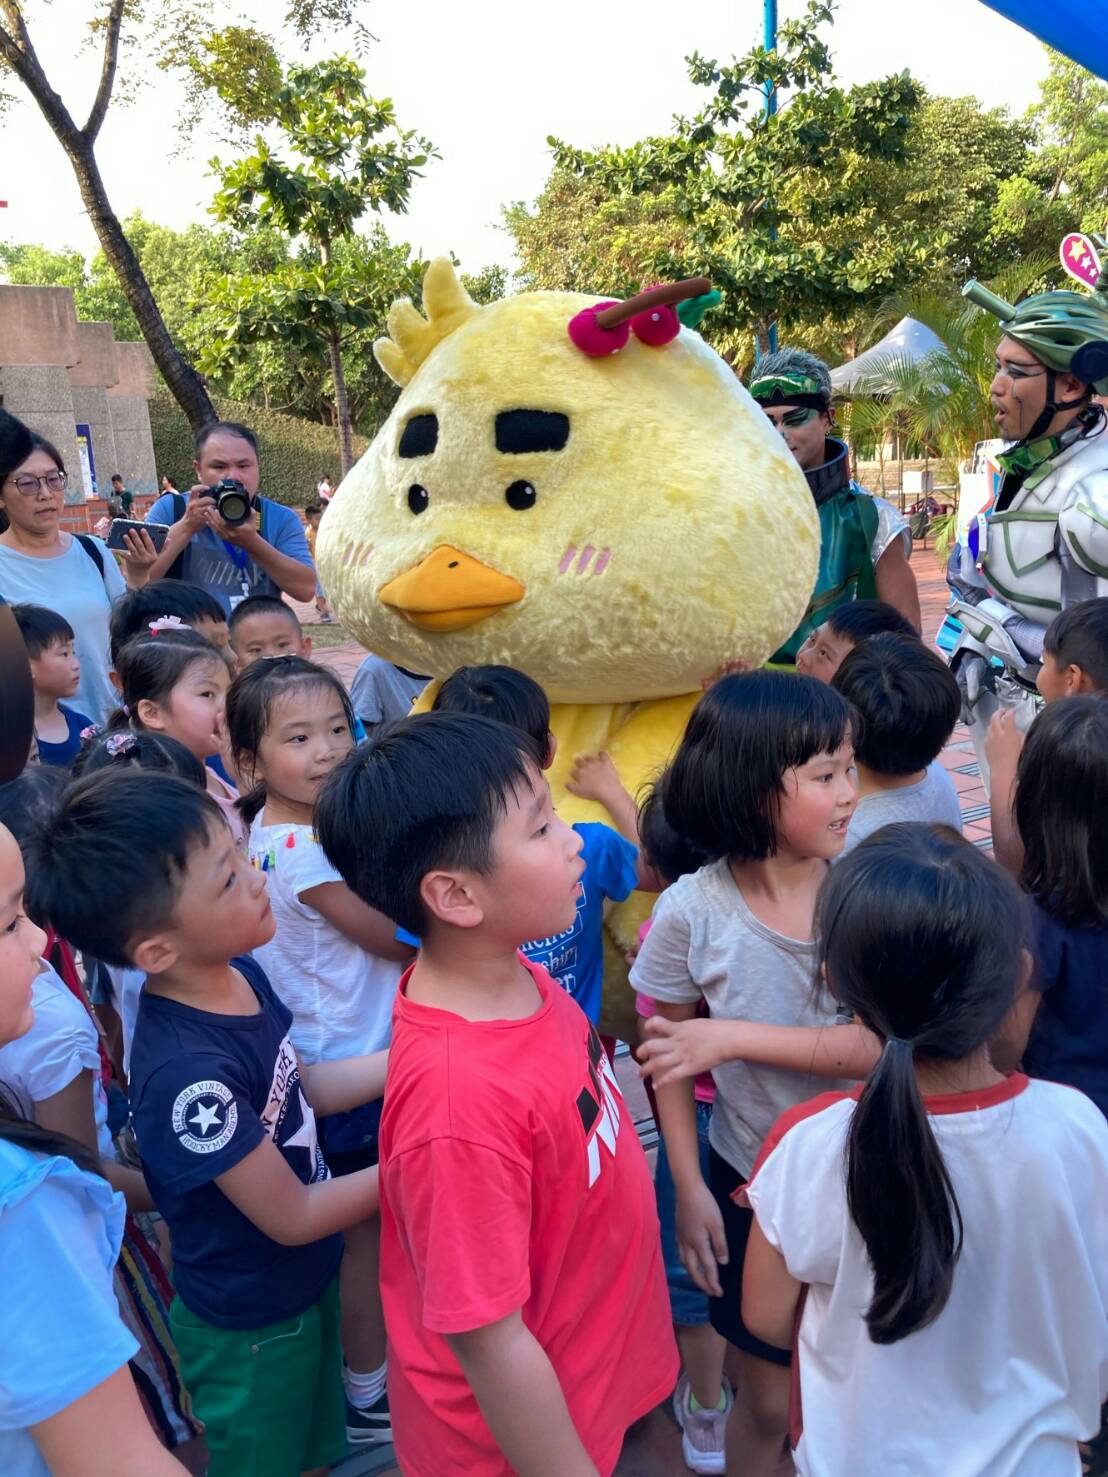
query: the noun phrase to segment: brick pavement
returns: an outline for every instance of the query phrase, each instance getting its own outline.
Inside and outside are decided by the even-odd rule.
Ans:
[[[659,1407],[629,1431],[615,1477],[689,1477],[681,1455],[679,1431],[666,1405]],[[939,760],[947,768],[959,793],[965,833],[976,844],[989,849],[991,843],[987,796],[982,785],[973,748],[966,730],[959,725]],[[942,620],[948,598],[942,568],[933,550],[916,545],[912,560],[920,592],[923,636],[932,642]],[[629,1056],[617,1059],[617,1074],[645,1143],[652,1146],[656,1136],[640,1081]],[[371,1472],[379,1477],[400,1477],[399,1470],[390,1460],[390,1448],[376,1453],[357,1453],[334,1470],[342,1477],[364,1477]],[[354,643],[320,650],[317,658],[348,682],[365,652]],[[295,605],[303,624],[314,625],[319,621],[313,605]]]

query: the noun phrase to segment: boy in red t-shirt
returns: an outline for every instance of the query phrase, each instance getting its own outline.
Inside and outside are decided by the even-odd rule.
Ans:
[[[574,919],[581,866],[579,837],[554,814],[537,747],[526,734],[483,718],[432,712],[380,731],[334,772],[316,808],[316,829],[325,851],[358,896],[422,939],[421,954],[400,983],[381,1130],[381,1288],[390,1342],[389,1390],[397,1457],[406,1477],[608,1477],[616,1465],[627,1427],[670,1393],[678,1373],[650,1175],[633,1124],[592,1026],[576,1004],[518,950],[521,943],[566,929]]]

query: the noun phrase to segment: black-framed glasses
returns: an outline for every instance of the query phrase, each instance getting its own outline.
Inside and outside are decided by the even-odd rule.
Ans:
[[[40,485],[48,490],[55,493],[64,491],[68,482],[68,474],[57,469],[43,476],[39,477],[28,474],[21,475],[12,479],[14,485],[18,492],[25,497],[31,497],[36,496]]]

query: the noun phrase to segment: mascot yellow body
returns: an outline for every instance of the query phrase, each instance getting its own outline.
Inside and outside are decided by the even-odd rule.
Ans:
[[[501,663],[521,668],[544,686],[550,698],[559,753],[549,776],[558,810],[569,822],[609,819],[600,807],[567,794],[563,784],[576,753],[606,748],[633,795],[665,765],[707,678],[726,660],[762,664],[799,624],[816,579],[819,523],[807,484],[784,443],[726,363],[687,327],[661,348],[632,339],[617,354],[595,359],[575,348],[566,331],[569,318],[600,300],[576,294],[528,293],[479,307],[468,298],[448,261],[438,260],[425,274],[422,317],[407,300],[395,306],[376,352],[383,369],[404,388],[388,421],[336,493],[319,532],[321,578],[341,618],[368,649],[408,668],[443,678],[462,665]],[[631,945],[648,904],[638,895],[611,912],[607,923],[621,951]],[[632,1009],[629,991],[615,991],[610,950],[604,1023],[627,1037]]]

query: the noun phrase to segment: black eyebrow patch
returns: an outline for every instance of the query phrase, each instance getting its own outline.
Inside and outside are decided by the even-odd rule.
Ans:
[[[511,454],[558,451],[564,448],[568,440],[570,428],[569,417],[560,413],[527,409],[517,409],[498,413],[495,422],[495,444],[498,451]]]
[[[398,452],[402,458],[412,458],[430,454],[436,449],[438,434],[438,425],[437,416],[431,412],[412,416],[405,426],[399,443]]]

